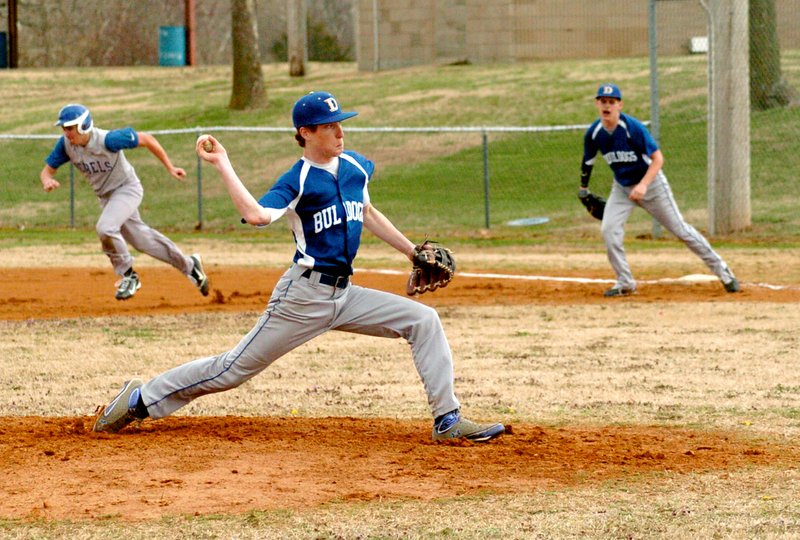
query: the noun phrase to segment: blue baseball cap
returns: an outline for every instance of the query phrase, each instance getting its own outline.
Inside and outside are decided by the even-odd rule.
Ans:
[[[298,100],[294,105],[292,112],[294,127],[298,129],[303,126],[318,125],[343,121],[358,114],[357,112],[345,112],[341,110],[337,100],[333,95],[327,92],[311,92]]]
[[[604,83],[599,86],[597,93],[596,98],[607,97],[614,98],[622,100],[622,95],[621,91],[618,86],[612,83]]]

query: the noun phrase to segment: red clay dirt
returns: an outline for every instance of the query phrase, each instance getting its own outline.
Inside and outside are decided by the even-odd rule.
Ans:
[[[0,519],[99,519],[111,516],[134,520],[173,515],[238,514],[254,510],[306,508],[335,500],[433,499],[485,492],[518,493],[611,479],[642,473],[730,470],[755,465],[777,467],[798,462],[800,449],[772,442],[747,440],[731,434],[650,427],[551,428],[525,424],[507,426],[510,433],[486,444],[431,442],[429,422],[352,418],[304,418],[174,417],[130,427],[116,435],[91,433],[91,418],[69,417],[0,417]],[[168,314],[198,312],[263,310],[280,270],[211,268],[212,292],[206,299],[172,268],[145,268],[140,271],[144,287],[127,303],[113,300],[113,275],[110,271],[82,268],[0,268],[0,320]],[[420,300],[439,306],[491,304],[692,301],[798,302],[800,294],[796,289],[775,290],[745,283],[741,294],[727,294],[718,283],[644,285],[633,297],[609,300],[602,297],[603,284],[485,279],[459,276],[450,286]],[[403,294],[403,276],[367,272],[356,274],[355,283]]]
[[[115,276],[111,270],[92,268],[0,268],[0,320],[172,314],[224,311],[261,311],[266,307],[272,288],[283,270],[240,267],[215,267],[208,269],[212,284],[209,297],[201,297],[186,279],[170,267],[150,267],[138,270],[144,286],[130,301],[116,301],[113,296]],[[800,288],[773,289],[754,284],[743,284],[742,292],[735,294],[726,293],[719,282],[640,284],[637,294],[626,298],[606,299],[601,294],[610,284],[536,280],[514,280],[459,276],[445,288],[419,297],[420,301],[436,306],[493,304],[506,305],[535,303],[554,304],[581,304],[603,302],[681,302],[716,301],[793,302],[800,301]],[[353,283],[405,295],[405,280],[403,276],[364,271],[356,274]]]

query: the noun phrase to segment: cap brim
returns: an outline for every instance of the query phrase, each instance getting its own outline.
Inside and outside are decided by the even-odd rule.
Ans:
[[[329,123],[340,122],[355,116],[359,113],[356,112],[341,112],[328,118],[327,118],[325,123]]]
[[[339,113],[330,115],[325,115],[324,119],[319,119],[318,121],[308,120],[299,122],[295,118],[293,123],[296,129],[306,126],[330,124],[343,121],[357,115],[357,112],[346,112],[340,111]]]

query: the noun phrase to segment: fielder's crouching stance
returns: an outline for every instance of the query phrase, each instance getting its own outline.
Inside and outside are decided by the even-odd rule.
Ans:
[[[608,297],[628,296],[636,291],[636,284],[626,257],[623,243],[625,224],[634,208],[641,207],[696,254],[720,280],[727,292],[734,293],[740,290],[739,282],[727,264],[713,249],[705,237],[684,220],[674,199],[671,188],[662,170],[664,159],[662,152],[644,125],[637,119],[622,112],[623,104],[621,90],[615,84],[607,83],[599,86],[594,103],[600,117],[593,122],[584,135],[584,149],[579,194],[579,198],[585,200],[591,195],[588,186],[596,155],[600,153],[613,171],[614,181],[604,210],[596,216],[603,220],[601,227],[609,261],[616,275],[616,284],[603,294]]]
[[[115,432],[137,419],[165,417],[202,395],[232,389],[252,378],[284,354],[331,329],[381,337],[404,338],[410,344],[415,366],[422,380],[434,419],[433,440],[464,438],[474,441],[487,441],[505,432],[503,424],[477,424],[461,417],[459,402],[455,395],[451,352],[437,311],[414,300],[352,284],[350,280],[363,226],[412,260],[416,246],[371,204],[368,186],[375,164],[353,151],[344,151],[342,122],[358,113],[342,111],[333,95],[326,92],[313,92],[296,101],[292,112],[296,139],[303,150],[303,157],[277,181],[258,202],[238,178],[223,146],[211,136],[199,137],[196,152],[216,168],[244,222],[264,227],[286,214],[294,235],[297,248],[293,263],[277,282],[266,310],[249,333],[232,350],[178,366],[146,382],[131,379],[98,417],[93,430]]]

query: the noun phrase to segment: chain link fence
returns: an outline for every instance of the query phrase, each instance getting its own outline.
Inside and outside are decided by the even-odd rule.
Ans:
[[[513,221],[559,214],[566,217],[573,213],[572,189],[553,199],[554,179],[574,178],[581,137],[587,125],[556,126],[428,127],[411,128],[346,126],[347,145],[376,162],[377,172],[370,187],[376,206],[386,210],[398,224],[411,229],[431,227],[441,230],[472,230],[506,226]],[[193,153],[194,142],[201,133],[212,133],[224,143],[241,178],[256,197],[267,191],[272,182],[299,157],[300,149],[291,143],[293,128],[215,126],[151,131],[169,150],[173,162],[187,169],[187,183],[170,182],[160,163],[146,152],[125,152],[146,189],[142,209],[151,225],[167,228],[225,230],[239,222],[217,175]],[[24,227],[91,228],[97,217],[97,205],[82,175],[67,165],[68,173],[59,170],[63,188],[50,194],[20,193],[23,198],[39,200],[17,209],[0,210],[0,228]],[[45,159],[57,136],[0,134],[0,155],[35,151]],[[24,172],[33,181],[38,170]],[[253,153],[253,148],[270,150]]]

